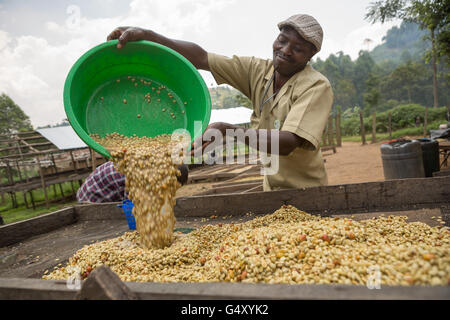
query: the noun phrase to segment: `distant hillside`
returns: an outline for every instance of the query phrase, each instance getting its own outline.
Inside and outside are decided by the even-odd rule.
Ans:
[[[212,109],[225,109],[237,107],[242,106],[246,107],[251,108],[251,103],[248,98],[243,95],[237,90],[231,87],[227,86],[223,86],[221,87],[209,88],[212,104]]]
[[[378,64],[389,61],[396,66],[409,60],[418,60],[422,58],[426,50],[430,48],[430,43],[423,40],[423,39],[427,32],[419,29],[417,24],[404,22],[398,27],[394,27],[388,30],[386,35],[383,38],[383,44],[379,45],[372,50],[370,54],[374,61]]]

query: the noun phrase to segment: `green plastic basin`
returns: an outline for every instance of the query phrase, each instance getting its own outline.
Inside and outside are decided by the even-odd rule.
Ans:
[[[103,137],[107,134],[115,132],[128,136],[151,137],[163,134],[170,134],[177,129],[185,129],[191,134],[191,142],[203,133],[209,123],[211,111],[211,98],[203,79],[194,66],[184,57],[170,48],[148,41],[130,42],[120,50],[116,48],[117,39],[96,46],[83,55],[72,67],[66,79],[64,89],[64,104],[67,117],[74,130],[85,143],[103,156],[110,157],[109,152],[91,138],[89,134],[98,134]],[[201,122],[201,126],[193,126],[196,121]]]

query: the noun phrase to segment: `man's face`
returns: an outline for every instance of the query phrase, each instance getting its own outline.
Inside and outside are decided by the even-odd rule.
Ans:
[[[283,28],[273,45],[273,62],[275,70],[280,74],[284,76],[289,77],[302,70],[315,53],[315,47],[309,42],[304,39],[292,28],[287,26]]]

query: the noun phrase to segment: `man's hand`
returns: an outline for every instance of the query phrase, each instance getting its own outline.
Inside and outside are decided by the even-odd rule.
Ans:
[[[125,26],[127,27],[119,27],[117,28],[108,35],[107,40],[108,41],[118,39],[117,49],[121,49],[127,42],[131,41],[148,40],[146,36],[147,36],[147,30],[140,28],[135,27],[131,27]]]
[[[192,144],[191,152],[191,156],[195,156],[193,155],[200,149],[203,151],[207,146],[213,142],[215,142],[213,138],[212,141],[202,141],[203,137],[203,136],[207,134],[208,130],[219,130],[224,138],[226,131],[226,129],[234,127],[231,125],[226,123],[220,122],[209,124],[202,136],[198,137]]]
[[[208,53],[202,48],[194,43],[180,40],[169,39],[151,30],[135,27],[124,26],[126,27],[118,27],[107,36],[107,41],[118,39],[117,49],[121,49],[128,41],[136,41],[145,40],[154,42],[170,48],[181,54],[187,59],[198,69],[210,71],[208,59]]]

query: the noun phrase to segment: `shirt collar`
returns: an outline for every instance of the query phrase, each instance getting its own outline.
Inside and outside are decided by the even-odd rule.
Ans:
[[[304,71],[307,71],[307,69],[311,68],[311,65],[308,63],[302,71],[298,72],[291,77],[286,83],[289,83],[289,86],[292,86],[292,81],[290,80],[293,80],[300,76],[300,75],[304,73]],[[267,81],[269,81],[272,76],[274,72],[273,61],[272,64],[269,69],[264,78]]]
[[[269,81],[271,78],[274,72],[274,69],[273,64],[269,69],[267,73],[264,78],[265,80]]]

